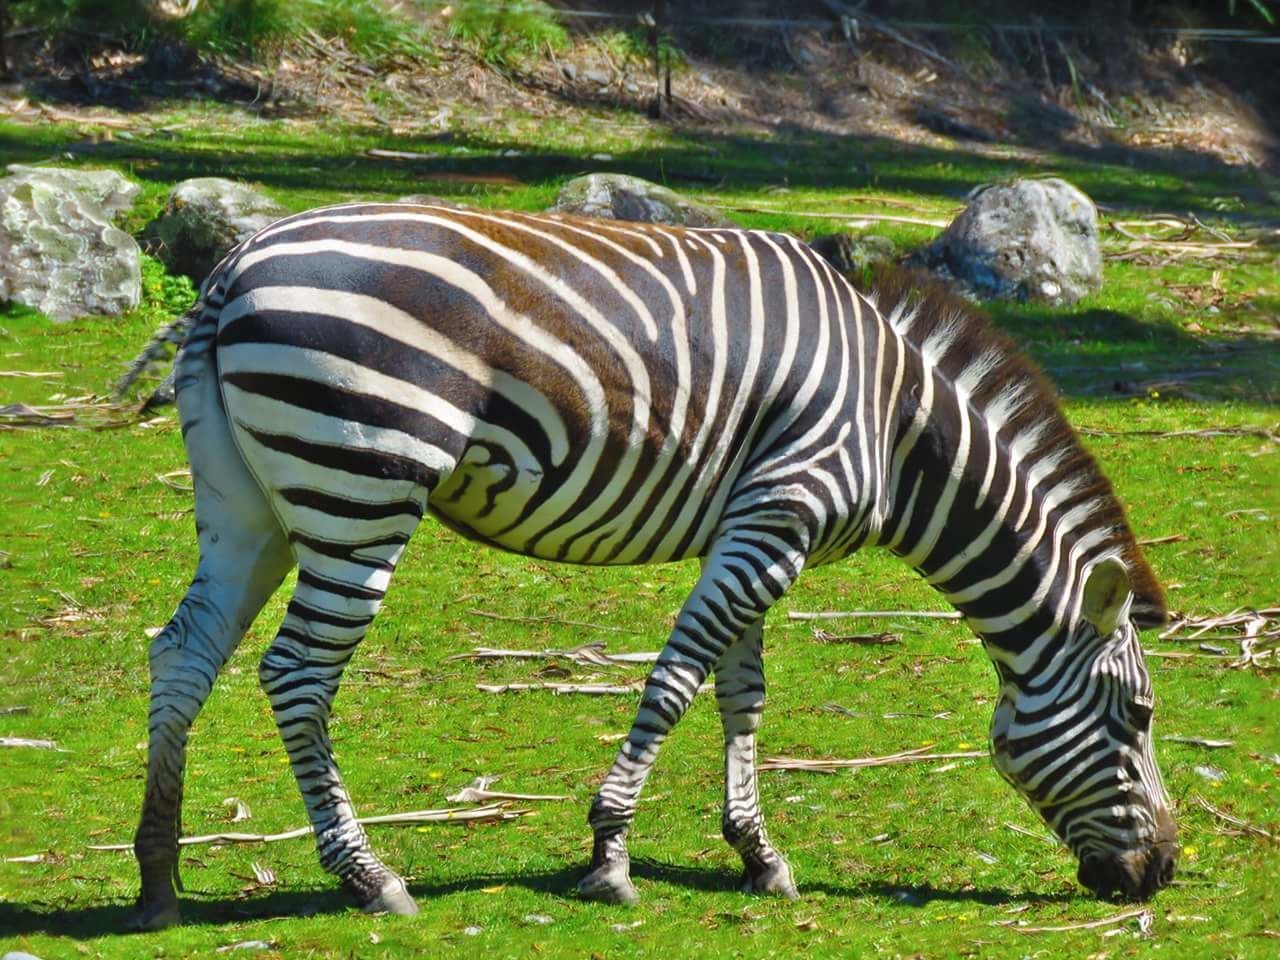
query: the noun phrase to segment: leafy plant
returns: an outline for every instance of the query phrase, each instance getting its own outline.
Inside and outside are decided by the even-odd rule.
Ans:
[[[534,55],[547,46],[558,50],[568,44],[568,33],[556,18],[555,11],[541,0],[466,0],[457,4],[449,18],[449,32],[452,37],[475,45],[480,56],[488,63],[499,66],[509,65],[526,56]]]

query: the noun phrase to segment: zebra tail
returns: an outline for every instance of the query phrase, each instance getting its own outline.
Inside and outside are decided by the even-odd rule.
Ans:
[[[172,354],[186,343],[203,310],[203,304],[198,302],[192,309],[159,329],[133,361],[115,385],[114,398],[117,402],[121,401],[139,379],[152,373],[170,361]],[[164,380],[144,402],[138,412],[143,413],[175,402],[174,383],[174,373],[171,368]]]

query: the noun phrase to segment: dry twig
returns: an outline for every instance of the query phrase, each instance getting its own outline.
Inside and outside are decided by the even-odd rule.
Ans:
[[[813,632],[814,639],[821,643],[872,645],[883,645],[900,644],[902,640],[902,634],[886,632],[869,634],[835,635],[816,627]]]
[[[598,696],[634,694],[642,689],[643,681],[638,680],[623,684],[581,683],[521,682],[502,684],[476,684],[476,688],[483,692],[498,694],[512,692],[548,690],[557,695],[578,694]]]
[[[884,766],[911,763],[986,757],[987,751],[965,751],[949,753],[928,753],[929,747],[922,747],[890,755],[850,759],[813,759],[782,757],[769,757],[759,764],[758,770],[786,770],[808,772],[833,772],[837,770]]]
[[[604,643],[593,642],[566,650],[548,649],[541,651],[478,647],[469,652],[446,657],[446,662],[462,660],[513,659],[564,659],[576,664],[603,667],[624,666],[656,662],[659,652],[644,652],[609,654],[604,653]]]
[[[963,616],[959,611],[922,611],[901,610],[897,611],[835,611],[809,612],[789,611],[787,615],[789,620],[796,621],[863,618],[868,619],[903,618],[918,618],[952,620],[961,620]]]
[[[1092,921],[1056,926],[1018,926],[1016,921],[996,921],[996,925],[1007,926],[1021,933],[1029,934],[1066,932],[1087,929],[1097,929],[1116,926],[1137,918],[1140,931],[1145,934],[1150,930],[1155,918],[1150,909],[1145,907],[1131,910],[1110,917]]]
[[[69,752],[57,746],[56,741],[51,740],[10,737],[0,737],[0,747],[45,749],[63,752]]]
[[[357,822],[363,825],[383,824],[388,825],[431,823],[481,823],[501,822],[529,815],[532,811],[510,808],[505,804],[492,804],[476,808],[453,808],[415,811],[411,812],[358,818]],[[277,842],[312,835],[312,827],[310,825],[275,834],[223,833],[181,838],[178,843],[182,846],[210,844],[241,844]],[[133,851],[133,843],[126,844],[87,845],[87,849],[98,851]]]
[[[572,799],[567,795],[549,795],[523,794],[498,791],[491,791],[487,788],[499,778],[495,776],[481,776],[475,778],[471,784],[454,794],[446,796],[447,800],[454,803],[469,802],[514,801],[526,802],[539,801],[558,801]]]
[[[1273,843],[1280,844],[1280,837],[1270,832],[1218,808],[1198,794],[1195,798],[1198,804],[1217,818],[1238,828],[1245,833],[1263,838]]]
[[[623,628],[561,618],[551,615],[540,615],[520,616],[504,615],[478,609],[469,609],[465,611],[470,615],[498,621],[509,622],[549,624],[587,628],[597,631],[634,634],[640,631],[628,630]]]

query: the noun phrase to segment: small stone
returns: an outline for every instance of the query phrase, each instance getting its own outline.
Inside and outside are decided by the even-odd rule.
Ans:
[[[531,913],[523,916],[523,923],[534,925],[548,925],[554,922],[552,917],[547,915],[541,914]]]
[[[477,936],[483,932],[483,928],[475,925],[470,925],[464,928],[463,933],[468,936]]]
[[[232,248],[288,213],[283,207],[250,186],[230,180],[209,177],[189,179],[178,184],[170,194],[163,213],[146,228],[146,238],[157,256],[172,272],[184,274],[197,282],[201,281]]]
[[[1226,780],[1227,776],[1226,772],[1217,767],[1206,765],[1198,765],[1193,768],[1194,772],[1203,778],[1212,782],[1222,782]]]
[[[629,221],[659,223],[696,227],[735,227],[734,223],[714,208],[688,200],[668,188],[626,174],[595,173],[570,180],[560,191],[551,212]]]
[[[611,82],[611,76],[608,72],[601,70],[587,70],[582,75],[584,80],[604,86]]]
[[[578,68],[572,63],[564,63],[561,68],[563,74],[568,80],[572,81],[576,80],[578,73]]]
[[[8,951],[0,960],[39,960],[41,959],[32,954],[22,951]]]

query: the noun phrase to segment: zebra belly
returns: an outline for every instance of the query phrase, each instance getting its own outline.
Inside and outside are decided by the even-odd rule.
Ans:
[[[579,486],[562,484],[535,460],[514,456],[494,443],[476,442],[467,447],[450,476],[430,495],[429,510],[446,526],[465,537],[506,551],[545,560],[588,565],[626,565],[642,562],[663,562],[696,556],[699,548],[692,543],[679,550],[664,542],[662,526],[651,522],[654,518],[642,510],[643,504],[620,499],[614,486],[608,483],[593,497],[586,497]],[[661,473],[669,464],[652,464],[651,468]],[[646,543],[655,547],[640,557]]]

